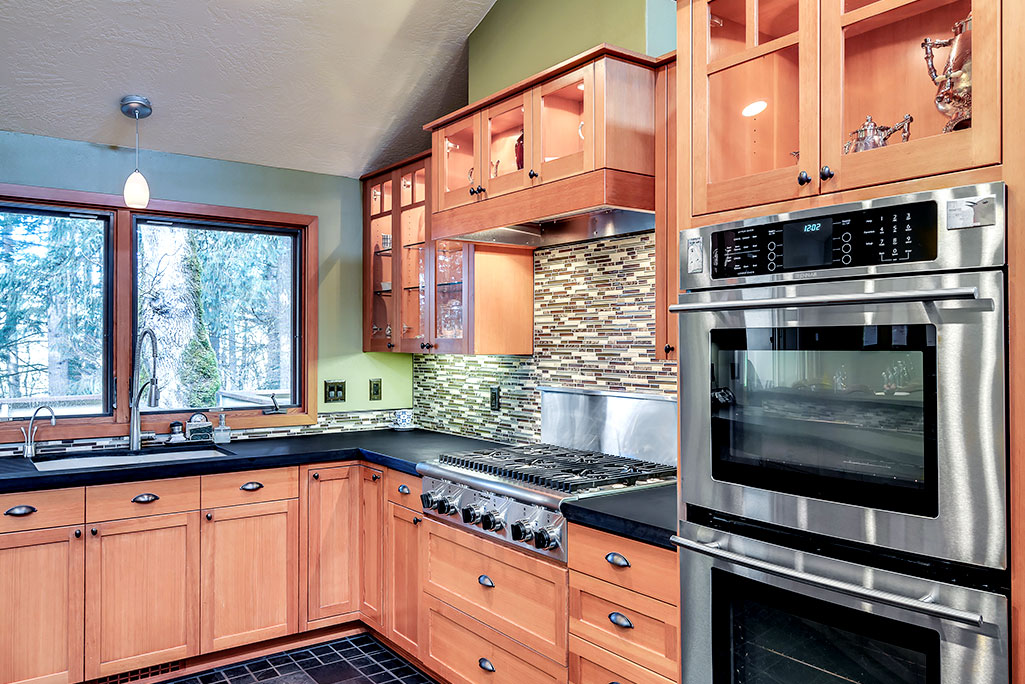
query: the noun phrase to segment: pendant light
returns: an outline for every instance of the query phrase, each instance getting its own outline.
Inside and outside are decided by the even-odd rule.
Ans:
[[[135,171],[129,175],[124,185],[123,194],[126,206],[138,209],[145,209],[148,205],[150,197],[149,187],[145,178],[139,170],[139,140],[138,123],[140,119],[146,118],[152,114],[151,102],[145,97],[136,95],[128,95],[122,98],[120,105],[121,112],[126,116],[135,120],[136,145],[135,143],[136,160]]]

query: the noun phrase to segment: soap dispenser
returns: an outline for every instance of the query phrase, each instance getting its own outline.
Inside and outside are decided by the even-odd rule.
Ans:
[[[217,444],[222,444],[229,443],[231,439],[231,429],[226,424],[226,417],[224,413],[220,413],[219,416],[219,424],[213,431],[213,441]]]

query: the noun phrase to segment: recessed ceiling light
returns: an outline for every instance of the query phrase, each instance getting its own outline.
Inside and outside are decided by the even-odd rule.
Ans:
[[[742,116],[747,117],[753,117],[761,113],[767,109],[768,103],[763,100],[758,100],[747,105],[742,111]]]

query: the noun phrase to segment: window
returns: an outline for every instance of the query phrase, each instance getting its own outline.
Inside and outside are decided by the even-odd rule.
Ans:
[[[60,416],[82,416],[111,414],[111,401],[108,389],[109,350],[105,344],[110,332],[109,295],[110,214],[95,215],[0,205],[0,388],[0,420],[30,416],[37,407],[48,404]]]
[[[272,394],[281,407],[299,405],[298,284],[300,244],[298,230],[141,219],[136,224],[136,330],[152,329],[157,341],[156,371],[158,391],[143,397],[143,411],[176,411],[215,408],[260,408],[272,405]],[[154,372],[149,344],[143,346],[140,385]]]

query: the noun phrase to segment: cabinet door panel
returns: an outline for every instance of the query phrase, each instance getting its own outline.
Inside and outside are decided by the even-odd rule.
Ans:
[[[596,138],[595,95],[595,63],[590,63],[574,71],[535,87],[532,94],[533,116],[532,122],[533,142],[532,167],[540,176],[534,179],[535,183],[543,183],[594,170]]]
[[[83,672],[84,620],[84,539],[75,537],[75,531],[82,532],[82,526],[0,535],[0,670],[0,682],[16,684],[67,684],[81,681]]]
[[[429,309],[430,275],[429,262],[430,218],[431,206],[425,191],[430,179],[430,158],[401,168],[397,173],[401,193],[392,252],[396,268],[394,291],[398,308],[398,329],[393,332],[393,337],[398,339],[397,351],[413,353],[421,351],[419,345],[427,341],[429,330]]]
[[[301,630],[310,629],[347,620],[359,608],[358,533],[359,499],[359,465],[321,468],[315,467],[304,468],[305,485],[308,493],[305,498],[302,574],[306,590],[306,598],[300,609]]]
[[[97,535],[88,535],[86,546],[87,579],[86,596],[86,677],[95,678],[192,656],[199,653],[199,511],[187,513],[148,517],[96,524]]]
[[[361,467],[360,551],[362,579],[360,611],[365,621],[379,630],[383,630],[384,582],[384,535],[385,497],[383,471],[367,467]]]
[[[483,187],[484,179],[480,165],[481,160],[480,143],[480,125],[481,115],[478,111],[435,132],[433,140],[433,157],[437,176],[434,180],[437,200],[435,211],[442,211],[477,201],[480,196],[475,189],[479,186]]]
[[[201,536],[202,558],[202,601],[201,612],[202,652],[206,653],[291,634],[297,632],[298,570],[298,501],[294,499],[206,510],[202,526]]]
[[[364,294],[363,299],[363,347],[364,351],[388,351],[394,348],[393,330],[396,310],[393,287],[396,272],[393,243],[397,210],[393,210],[392,194],[395,183],[393,172],[366,179],[363,184],[363,224],[364,228],[363,279]]]
[[[390,502],[388,506],[386,555],[387,570],[386,574],[387,580],[385,601],[387,608],[385,623],[388,637],[411,654],[419,655],[419,625],[421,601],[420,545],[421,513]]]
[[[531,89],[488,108],[482,114],[482,126],[483,140],[482,151],[485,197],[489,198],[530,187],[532,183],[532,114]]]
[[[472,269],[474,246],[468,243],[454,241],[438,240],[433,242],[431,251],[434,267],[432,311],[431,315],[433,347],[434,351],[445,353],[470,353],[472,319],[471,314],[473,305],[470,286],[474,276]]]

